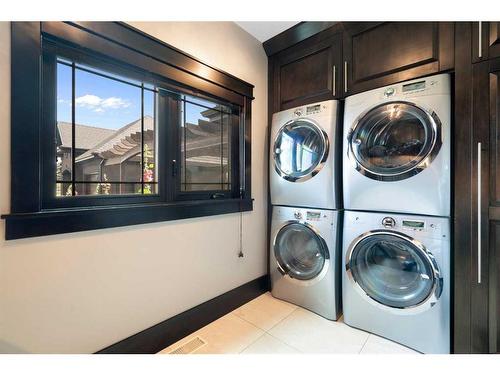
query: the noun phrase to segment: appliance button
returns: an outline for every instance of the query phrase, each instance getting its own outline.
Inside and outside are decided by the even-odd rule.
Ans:
[[[382,221],[382,225],[386,228],[390,228],[395,227],[396,224],[395,219],[394,219],[390,217],[384,217]]]
[[[302,115],[302,111],[299,109],[298,109],[294,111],[294,113],[296,116],[300,116]]]
[[[303,216],[301,212],[300,211],[296,211],[294,214],[295,219],[300,220],[301,220]]]

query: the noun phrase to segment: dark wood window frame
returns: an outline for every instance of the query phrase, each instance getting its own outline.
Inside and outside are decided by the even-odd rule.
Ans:
[[[12,22],[11,30],[11,213],[2,215],[6,222],[6,240],[38,236],[189,218],[252,210],[250,162],[251,154],[251,105],[253,98],[253,85],[209,65],[124,23],[113,22]],[[172,92],[198,96],[239,108],[239,120],[231,122],[232,130],[231,147],[233,147],[231,193],[199,192],[192,194],[179,194],[178,186],[167,187],[154,197],[91,197],[79,203],[56,207],[47,203],[46,189],[42,187],[51,182],[43,175],[44,154],[49,146],[42,135],[47,115],[54,117],[43,104],[47,97],[44,91],[44,46],[49,42],[75,51],[83,56],[91,56],[113,63],[127,71],[137,71],[139,75],[150,77],[157,82],[161,81],[161,87]],[[177,154],[159,152],[166,155],[159,162],[160,183],[163,174],[164,186],[170,181],[180,183],[178,178],[173,178],[177,168],[172,162]],[[159,147],[174,150],[173,146],[178,147],[179,130],[170,129],[167,134],[160,131]],[[167,95],[162,95],[167,102],[165,106],[171,114],[176,112],[176,101]],[[22,159],[22,168],[17,164]]]

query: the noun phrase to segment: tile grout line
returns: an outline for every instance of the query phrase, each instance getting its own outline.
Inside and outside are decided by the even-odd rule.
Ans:
[[[265,331],[268,332],[279,324],[287,318],[294,312],[298,309],[298,306],[295,306],[292,310],[277,322],[270,327],[270,328]]]
[[[361,353],[365,346],[367,342],[371,335],[369,332],[368,335],[364,343],[363,344],[363,345],[358,353],[358,354],[362,354]]]
[[[301,350],[300,350],[294,346],[288,343],[273,335],[269,332],[265,332],[269,335],[275,339],[289,347],[290,347],[298,351],[299,353],[304,354],[306,354]]]
[[[255,328],[262,332],[256,339],[252,341],[240,351],[236,354],[240,354],[250,346],[260,339],[261,338],[266,334],[266,331],[252,323],[241,317],[233,313],[238,309],[235,309],[228,314],[230,314],[244,322],[249,324]]]
[[[254,324],[243,317],[239,316],[233,312],[237,311],[235,310],[241,309],[242,306],[233,310],[228,314],[232,314],[242,320],[263,331],[265,333],[259,336],[256,340],[251,343],[241,351],[238,353],[240,354],[254,343],[261,338],[266,334],[269,335],[283,344],[302,353],[300,350],[269,333],[269,331],[280,323],[287,318],[300,307],[287,302],[285,302],[293,307],[293,309],[281,319],[273,325],[268,329],[263,329]],[[281,303],[281,300],[276,299]],[[249,303],[254,300],[247,302]],[[271,298],[275,299],[274,297]]]
[[[241,309],[242,306],[230,312],[230,314],[233,314],[239,318],[245,321],[262,330],[267,333],[276,326],[288,317],[299,308],[299,306],[291,304],[292,303],[286,303],[292,305],[293,309],[287,314],[277,322],[268,329],[264,329],[260,327],[249,321],[243,317],[239,316],[233,312],[237,310]],[[254,300],[250,301],[249,302],[249,303],[253,301]],[[277,300],[280,301],[281,303],[281,300]]]

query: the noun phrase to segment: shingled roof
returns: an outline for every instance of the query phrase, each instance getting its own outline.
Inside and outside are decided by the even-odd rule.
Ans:
[[[115,130],[90,126],[86,125],[75,124],[75,131],[76,135],[75,144],[76,149],[89,150],[95,146],[104,139],[115,133]],[[57,128],[61,147],[72,148],[72,124],[67,122],[57,122]]]
[[[139,119],[128,124],[117,130],[113,130],[109,135],[100,139],[94,146],[75,159],[80,162],[93,157],[95,154],[106,159],[123,155],[133,148],[140,146],[141,142],[141,120]],[[154,137],[154,122],[152,116],[144,116],[144,138]]]

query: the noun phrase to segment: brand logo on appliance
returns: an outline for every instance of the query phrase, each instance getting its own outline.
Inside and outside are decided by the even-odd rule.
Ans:
[[[394,219],[390,217],[384,217],[382,221],[382,225],[386,228],[391,228],[395,226],[396,224],[395,219]]]
[[[390,97],[394,95],[395,93],[395,89],[392,87],[387,88],[384,92],[384,96],[386,97]]]

